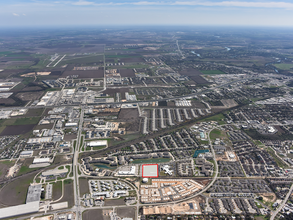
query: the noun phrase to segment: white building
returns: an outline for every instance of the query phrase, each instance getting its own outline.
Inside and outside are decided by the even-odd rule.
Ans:
[[[87,143],[87,146],[91,147],[100,146],[107,146],[107,140],[101,140],[97,141],[92,141]]]

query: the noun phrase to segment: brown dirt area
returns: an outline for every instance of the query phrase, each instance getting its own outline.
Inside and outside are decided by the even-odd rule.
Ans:
[[[66,141],[70,141],[77,138],[77,134],[65,134],[64,137],[65,142]]]
[[[23,101],[31,101],[39,99],[42,96],[43,92],[44,91],[40,91],[38,92],[31,92],[17,93],[16,97],[17,97]]]
[[[4,178],[7,173],[9,169],[9,168],[13,166],[15,162],[15,160],[11,161],[1,161],[0,164],[0,180],[4,179]]]
[[[105,206],[112,206],[121,205],[125,205],[125,202],[123,198],[119,199],[111,199],[105,200]]]
[[[123,207],[117,207],[116,211],[118,216],[122,218],[130,218],[135,219],[135,208],[131,207],[121,208]]]
[[[0,136],[11,135],[16,135],[25,134],[32,131],[35,126],[34,124],[31,124],[27,125],[10,125],[6,127],[5,128],[1,133]]]
[[[80,194],[81,196],[85,194],[91,192],[89,191],[89,187],[88,180],[90,179],[86,178],[79,178]]]
[[[73,183],[72,182],[69,184],[65,184],[64,187],[64,193],[63,198],[58,202],[66,202],[67,200],[68,204],[68,208],[71,208],[74,204],[74,200],[73,189],[74,191],[73,187]]]
[[[266,202],[274,202],[277,198],[275,194],[273,193],[259,193],[258,195],[263,197],[263,200]]]
[[[97,210],[88,210],[83,213],[82,219],[87,220],[97,219],[100,220],[110,220],[110,216],[105,213],[106,214],[102,214],[107,210],[95,209]],[[112,210],[113,209],[109,210],[112,211]]]
[[[72,75],[78,75],[79,80],[81,78],[102,78],[104,75],[104,70],[102,69],[98,69],[100,70],[86,70],[82,71],[74,70],[68,70],[64,71],[62,75],[60,76],[63,77],[64,77]]]
[[[224,99],[222,100],[221,101],[225,107],[230,107],[228,108],[233,107],[239,105],[233,100],[235,99]]]
[[[117,93],[121,93],[121,97],[122,99],[125,98],[125,92],[129,92],[129,89],[128,88],[125,88],[121,89],[106,89],[103,93],[103,94],[107,94],[114,97],[116,94]]]
[[[139,115],[138,109],[136,108],[124,108],[120,110],[118,117],[119,120],[128,121],[134,121],[138,119]]]
[[[122,122],[119,127],[127,129],[125,130],[127,131],[132,131],[136,132],[139,131],[140,122],[138,109],[134,108],[128,108],[124,109],[121,109],[118,116],[118,121],[121,122]]]
[[[13,104],[15,101],[13,99],[9,98],[0,98],[0,104]]]
[[[200,76],[203,75],[199,70],[193,69],[187,69],[180,72],[181,75],[189,76],[189,78],[198,84],[209,84],[209,82],[205,79],[202,77]]]
[[[134,73],[133,69],[119,69],[119,74],[120,72],[121,77],[135,77],[135,71]]]
[[[53,125],[54,124],[47,124],[43,125],[37,125],[35,128],[35,130],[49,129],[52,129]]]

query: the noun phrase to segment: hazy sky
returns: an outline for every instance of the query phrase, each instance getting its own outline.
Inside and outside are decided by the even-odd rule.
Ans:
[[[160,1],[144,0],[80,0],[0,0],[0,26],[38,26],[42,25],[46,26],[57,25],[203,25],[264,26],[293,26],[293,1],[283,0],[258,0],[254,1],[246,0],[178,0],[164,0]]]

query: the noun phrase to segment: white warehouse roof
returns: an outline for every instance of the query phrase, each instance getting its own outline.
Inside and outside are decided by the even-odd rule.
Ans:
[[[97,141],[92,141],[87,143],[87,146],[93,147],[96,146],[107,146],[107,140],[101,140]]]
[[[15,216],[28,214],[38,212],[39,210],[39,201],[34,201],[36,202],[32,202],[25,204],[3,208],[0,209],[0,219],[8,218],[11,217]]]
[[[33,164],[40,163],[49,163],[50,162],[50,158],[34,158],[33,163]]]

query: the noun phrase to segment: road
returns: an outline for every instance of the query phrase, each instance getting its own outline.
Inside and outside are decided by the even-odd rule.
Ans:
[[[181,50],[180,49],[178,42],[178,40],[176,40],[177,47],[180,54],[183,60],[185,57],[183,55]]]
[[[273,212],[271,216],[270,220],[274,220],[276,216],[281,210],[284,206],[292,193],[293,189],[293,183],[290,188],[288,193],[287,194],[285,198],[276,211]]]

